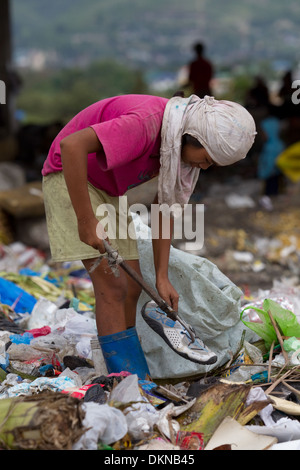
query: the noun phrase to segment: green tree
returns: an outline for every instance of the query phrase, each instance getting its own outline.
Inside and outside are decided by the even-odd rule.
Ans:
[[[58,120],[67,121],[81,110],[86,107],[97,101],[110,96],[133,93],[148,93],[147,86],[140,71],[129,68],[121,64],[111,61],[107,61],[95,62],[86,68],[70,68],[53,71],[33,72],[32,71],[23,74],[23,87],[17,102],[17,106],[25,112],[27,122],[43,123]]]

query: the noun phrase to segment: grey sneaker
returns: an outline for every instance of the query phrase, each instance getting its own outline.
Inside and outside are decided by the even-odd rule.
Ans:
[[[197,336],[193,342],[188,330],[178,321],[175,321],[168,317],[167,314],[160,309],[155,302],[151,301],[144,305],[141,312],[142,316],[148,325],[178,354],[188,360],[201,364],[214,364],[217,360],[216,354],[209,350]]]

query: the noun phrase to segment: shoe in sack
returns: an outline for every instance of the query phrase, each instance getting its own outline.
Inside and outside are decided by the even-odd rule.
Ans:
[[[203,342],[202,340],[195,335],[195,340],[193,341],[187,329],[178,321],[171,320],[164,311],[159,308],[155,302],[149,301],[143,307],[141,313],[143,318],[150,327],[179,355],[193,362],[205,365],[206,364],[214,364],[217,360],[216,354],[210,350]],[[193,332],[195,331],[190,327]]]

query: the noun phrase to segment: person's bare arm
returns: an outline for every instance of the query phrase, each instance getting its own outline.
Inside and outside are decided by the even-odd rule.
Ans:
[[[97,249],[101,252],[105,252],[101,239],[98,237],[96,232],[98,221],[93,211],[88,191],[87,176],[87,154],[102,151],[102,146],[96,134],[92,128],[86,128],[70,135],[65,138],[60,142],[63,171],[66,183],[72,204],[77,217],[79,236],[83,242]]]
[[[160,295],[174,310],[178,311],[178,306],[179,296],[177,292],[169,281],[168,272],[169,261],[171,242],[173,231],[173,218],[165,218],[160,212],[159,217],[159,237],[152,239],[153,252],[154,258],[154,263],[156,275],[156,287]],[[169,237],[163,237],[162,224],[170,223]],[[158,204],[156,196],[154,203]],[[166,230],[167,234],[168,230]]]

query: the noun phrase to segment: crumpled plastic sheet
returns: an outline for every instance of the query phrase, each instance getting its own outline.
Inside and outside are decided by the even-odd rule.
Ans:
[[[268,398],[261,387],[257,387],[255,388],[251,388],[245,403],[245,406],[249,406],[251,403],[260,401],[264,401],[268,400]],[[275,423],[271,415],[274,410],[274,409],[271,403],[270,403],[259,412],[258,414],[261,418],[266,426],[273,426]]]
[[[270,403],[258,413],[264,422],[264,426],[250,425],[245,426],[247,429],[258,434],[272,436],[277,438],[279,444],[284,443],[287,449],[289,448],[288,442],[294,442],[291,448],[300,449],[300,425],[299,421],[288,417],[284,417],[275,422],[272,416],[272,412],[274,411],[273,405]],[[253,402],[258,401],[263,401],[267,399],[267,396],[261,387],[251,388],[245,404],[248,405]],[[271,450],[276,450],[276,448],[281,449],[280,445],[277,444],[272,446]]]
[[[85,417],[83,421],[83,425],[87,430],[73,446],[73,450],[97,450],[97,446],[99,441],[107,445],[111,444],[120,439],[127,433],[128,428],[126,419],[121,410],[110,406],[106,404],[101,405],[97,403],[88,402],[83,404],[83,408],[85,412]]]
[[[270,436],[273,436],[277,438],[279,443],[287,442],[296,440],[300,440],[300,425],[299,421],[292,419],[288,417],[284,417],[279,420],[275,423],[273,425],[261,426],[252,425],[246,426],[249,430],[258,434],[262,434]]]
[[[132,405],[126,409],[125,415],[129,433],[133,438],[137,440],[145,438],[151,433],[154,425],[159,420],[159,413],[140,392],[138,381],[138,377],[136,374],[132,374],[123,379],[112,391],[110,394],[110,402],[132,403]]]
[[[70,378],[66,376],[61,377],[53,378],[42,377],[38,378],[31,382],[24,379],[21,383],[5,388],[5,380],[2,384],[3,391],[0,390],[0,398],[6,398],[17,397],[22,395],[29,396],[33,394],[47,390],[55,392],[61,392],[66,389],[71,388],[76,386],[76,383]]]
[[[109,398],[110,405],[105,405],[93,404],[93,407],[89,407],[90,403],[87,403],[85,419],[83,423],[88,429],[79,441],[73,446],[73,450],[93,450],[97,448],[97,443],[100,439],[104,444],[110,444],[120,439],[127,433],[130,437],[137,441],[145,439],[150,435],[156,425],[160,431],[167,439],[171,439],[170,432],[170,425],[175,435],[179,430],[179,423],[171,418],[178,416],[195,403],[196,398],[180,406],[176,406],[172,403],[160,410],[156,409],[140,392],[138,384],[138,377],[135,373],[123,379],[111,392]],[[129,404],[122,412],[118,409],[112,406],[114,402],[120,402]]]
[[[137,312],[137,329],[152,378],[182,378],[204,373],[227,362],[237,350],[244,330],[246,330],[246,338],[249,342],[256,336],[245,327],[240,320],[242,291],[218,269],[216,265],[202,257],[171,247],[169,267],[169,280],[180,295],[179,308],[179,315],[195,329],[197,335],[203,340],[205,344],[217,354],[218,358],[217,362],[212,366],[196,364],[181,357],[165,344],[164,340],[151,329],[142,318],[140,313],[143,305],[149,300],[149,296],[143,292],[140,297]],[[150,229],[142,222],[140,218],[134,217],[137,232],[141,271],[146,282],[155,289],[155,274]]]

